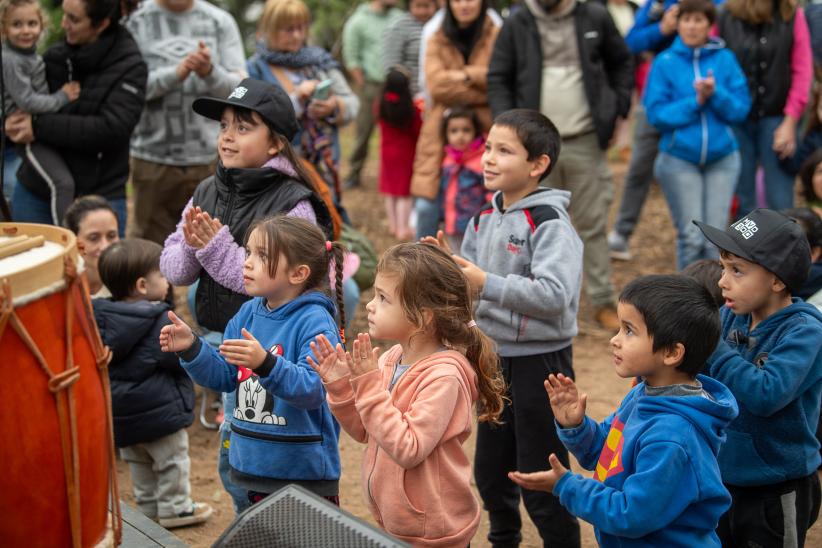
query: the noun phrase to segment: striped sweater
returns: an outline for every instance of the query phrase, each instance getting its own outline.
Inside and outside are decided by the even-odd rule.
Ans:
[[[392,66],[401,65],[407,68],[410,73],[410,84],[412,96],[419,91],[418,84],[420,53],[420,43],[422,31],[424,24],[408,13],[403,13],[394,23],[387,28],[383,36],[383,63],[386,74]]]

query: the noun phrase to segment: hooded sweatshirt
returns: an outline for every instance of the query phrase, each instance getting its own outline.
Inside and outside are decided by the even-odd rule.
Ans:
[[[356,377],[345,376],[326,385],[330,407],[344,428],[357,442],[368,443],[362,465],[362,481],[365,497],[374,518],[389,533],[416,546],[437,547],[467,546],[478,528],[480,517],[480,506],[471,489],[471,464],[462,446],[470,435],[473,422],[472,406],[478,397],[477,377],[474,369],[463,354],[453,350],[440,351],[414,363],[401,375],[393,388],[388,389],[395,369],[401,357],[402,346],[396,345],[380,357],[378,369]]]
[[[487,275],[475,313],[476,322],[484,332],[496,342],[500,356],[509,357],[540,354],[559,350],[568,346],[577,332],[577,315],[582,274],[583,245],[572,225],[567,212],[571,192],[547,188],[539,188],[503,211],[503,193],[497,192],[491,200],[469,223],[461,249],[461,255],[484,270]]]
[[[310,291],[273,310],[268,309],[264,298],[258,297],[246,302],[229,322],[225,331],[224,339],[242,339],[241,328],[248,330],[271,355],[254,371],[229,365],[214,348],[198,339],[193,347],[181,355],[181,363],[194,381],[203,386],[219,392],[236,391],[237,405],[230,419],[232,436],[229,454],[232,481],[242,488],[267,493],[273,492],[289,483],[298,483],[320,496],[337,496],[340,465],[338,446],[339,427],[325,402],[325,391],[318,375],[308,364],[306,357],[312,355],[309,344],[322,333],[335,345],[340,340],[334,317],[335,307],[330,298],[317,291]]]
[[[722,339],[708,362],[711,376],[728,386],[739,403],[739,417],[727,428],[728,442],[718,455],[724,483],[736,486],[757,486],[774,484],[803,477],[815,472],[820,463],[819,445],[815,433],[820,413],[820,395],[822,391],[822,315],[814,306],[793,298],[793,303],[763,320],[751,331],[751,315],[736,315],[727,307],[721,308]]]
[[[113,356],[109,368],[115,443],[118,448],[156,440],[193,424],[195,396],[193,384],[173,354],[161,352],[158,342],[161,329],[171,323],[166,316],[171,307],[165,302],[117,302],[102,298],[93,300],[95,318],[102,340],[111,349]]]
[[[728,388],[712,379],[698,374],[704,393],[700,395],[670,395],[673,391],[665,391],[660,395],[650,395],[644,382],[631,390],[615,413],[599,424],[587,417],[580,426],[570,429],[558,429],[559,437],[586,470],[596,470],[592,479],[568,472],[558,480],[553,492],[570,513],[594,525],[598,543],[603,547],[694,547],[721,546],[715,530],[721,517],[730,506],[731,498],[722,482],[716,457],[725,439],[724,430],[737,414],[737,404]]]
[[[678,36],[672,46],[655,58],[646,84],[644,102],[648,121],[661,132],[659,150],[686,161],[703,166],[730,154],[739,148],[731,127],[746,119],[751,103],[747,87],[747,80],[734,55],[719,38],[711,38],[703,47],[695,48],[686,46]],[[715,92],[702,106],[698,103],[694,82],[707,77],[711,71],[715,80]]]

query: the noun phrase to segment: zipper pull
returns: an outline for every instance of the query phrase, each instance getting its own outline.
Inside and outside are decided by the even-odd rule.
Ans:
[[[67,58],[66,61],[68,80],[69,82],[74,80],[73,73],[73,64],[71,58]]]

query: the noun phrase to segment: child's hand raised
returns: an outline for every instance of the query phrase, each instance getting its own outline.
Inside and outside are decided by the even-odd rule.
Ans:
[[[370,336],[366,333],[359,333],[357,339],[353,344],[353,350],[351,354],[347,354],[347,362],[352,377],[356,377],[377,369],[380,352],[379,348],[371,348]]]
[[[163,352],[181,352],[189,349],[195,340],[194,334],[189,326],[184,322],[173,312],[169,310],[168,317],[172,324],[162,327],[159,338],[160,347]]]
[[[445,251],[451,254],[454,254],[445,236],[444,231],[438,229],[436,238],[430,236],[426,236],[420,239],[420,243],[428,244],[437,246],[441,248]]]
[[[549,462],[551,466],[551,470],[531,473],[523,473],[516,471],[507,473],[510,480],[528,490],[552,493],[556,484],[563,475],[568,471],[557,458],[553,452],[549,457]]]
[[[310,347],[316,359],[307,356],[307,362],[317,373],[324,383],[330,383],[349,375],[349,369],[348,362],[351,358],[339,342],[335,348],[325,335],[320,334],[316,338],[316,342],[311,342]]]
[[[262,365],[267,356],[267,352],[250,332],[244,328],[240,331],[244,339],[226,339],[219,347],[219,353],[225,358],[226,362],[234,366],[255,369]]]
[[[556,421],[564,428],[571,428],[579,426],[584,420],[587,400],[587,394],[580,395],[573,380],[562,374],[557,375],[551,374],[544,383]]]

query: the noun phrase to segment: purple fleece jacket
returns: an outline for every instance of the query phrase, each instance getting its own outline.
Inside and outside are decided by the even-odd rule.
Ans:
[[[186,243],[183,231],[185,213],[194,205],[190,199],[175,230],[166,240],[160,260],[160,270],[172,285],[191,285],[199,278],[201,269],[205,270],[217,283],[239,294],[247,295],[243,282],[243,266],[245,259],[245,249],[235,241],[227,226],[223,226],[211,241],[201,249],[194,248]],[[316,225],[316,215],[309,201],[304,200],[297,203],[286,215],[307,219]],[[263,166],[278,170],[292,177],[296,177],[296,173],[289,161],[278,154]]]

